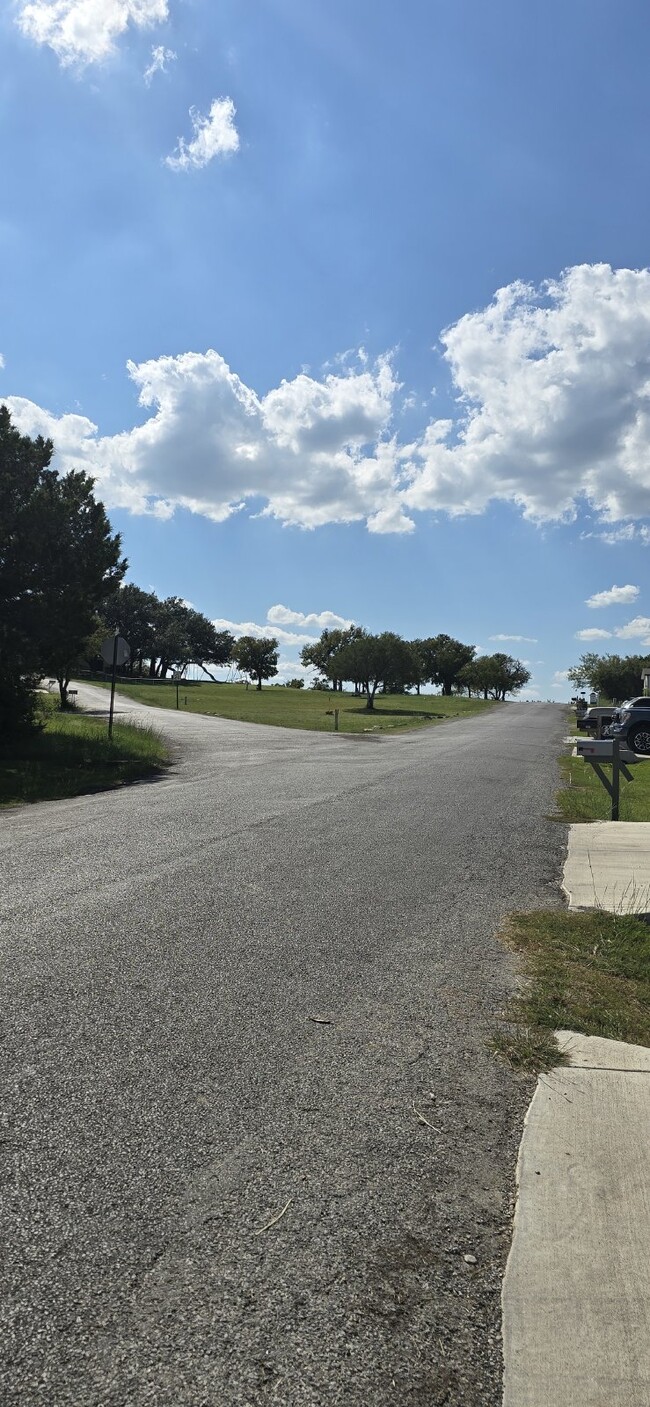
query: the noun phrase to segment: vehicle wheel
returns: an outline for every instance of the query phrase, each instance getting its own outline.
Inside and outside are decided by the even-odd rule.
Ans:
[[[627,746],[633,751],[639,754],[646,755],[650,755],[650,725],[644,725],[640,724],[630,730],[627,741]]]

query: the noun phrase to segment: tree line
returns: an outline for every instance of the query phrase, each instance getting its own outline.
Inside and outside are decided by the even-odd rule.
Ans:
[[[579,663],[567,671],[568,680],[580,691],[586,688],[595,691],[598,695],[615,702],[621,702],[642,693],[642,673],[644,668],[650,668],[650,656],[637,654],[625,656],[614,654],[599,655],[594,652],[587,652],[581,656]]]
[[[102,669],[101,641],[118,631],[132,649],[127,673],[165,680],[171,670],[185,671],[192,664],[214,679],[213,669],[232,663],[261,689],[263,681],[277,677],[279,648],[277,638],[246,636],[236,639],[178,596],[161,599],[124,580],[128,566],[118,532],[114,534],[102,504],[94,497],[94,480],[83,470],[62,475],[52,468],[53,441],[19,434],[6,407],[0,405],[0,737],[33,725],[36,686],[43,674],[57,679],[63,708],[67,705],[70,680],[80,668]],[[531,677],[522,663],[504,654],[477,657],[475,648],[444,634],[408,642],[391,631],[375,635],[354,624],[346,630],[324,630],[318,641],[305,646],[300,659],[317,671],[315,686],[341,690],[346,682],[366,698],[371,711],[377,690],[400,692],[431,683],[448,695],[455,690],[501,699],[521,688]]]
[[[500,652],[490,655],[476,655],[476,648],[442,633],[425,639],[405,640],[393,632],[372,635],[355,624],[345,630],[324,630],[316,643],[305,646],[300,654],[303,665],[315,667],[330,683],[335,690],[342,690],[344,682],[351,682],[357,691],[366,695],[368,709],[372,710],[377,691],[398,693],[413,688],[419,693],[423,684],[438,686],[444,695],[460,692],[504,700],[507,694],[517,692],[530,680],[530,673],[521,661]]]

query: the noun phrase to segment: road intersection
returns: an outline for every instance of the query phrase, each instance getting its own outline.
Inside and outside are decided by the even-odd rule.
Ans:
[[[549,820],[564,715],[553,705],[508,705],[482,717],[391,738],[303,733],[155,711],[176,752],[172,772],[156,782],[6,813],[0,839],[6,1032],[5,1177],[1,1235],[8,1252],[8,1326],[15,1347],[2,1389],[7,1406],[238,1404],[444,1404],[489,1407],[501,1401],[500,1288],[510,1237],[514,1170],[523,1117],[533,1087],[491,1056],[485,1040],[514,980],[510,960],[493,935],[510,909],[558,904],[565,829]],[[103,710],[104,696],[82,688],[80,702]]]

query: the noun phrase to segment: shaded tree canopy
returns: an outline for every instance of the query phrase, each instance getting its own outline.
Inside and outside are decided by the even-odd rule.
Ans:
[[[229,631],[218,631],[210,620],[178,597],[170,597],[161,601],[152,593],[145,592],[133,584],[127,584],[116,594],[104,616],[107,627],[118,629],[127,640],[131,648],[130,673],[141,672],[147,660],[151,677],[165,678],[169,669],[184,669],[190,664],[196,665],[212,678],[208,665],[219,666],[231,660],[234,637]]]
[[[239,670],[257,682],[257,689],[261,690],[263,680],[274,677],[278,672],[278,641],[274,638],[259,638],[251,636],[243,636],[234,643],[232,654]]]
[[[613,654],[599,655],[594,652],[586,652],[577,665],[568,670],[568,680],[579,688],[586,686],[608,699],[621,702],[642,692],[642,670],[650,665],[650,657],[646,655],[621,656]]]
[[[342,647],[331,656],[327,664],[327,675],[333,679],[349,680],[364,687],[367,695],[367,709],[372,712],[377,687],[385,682],[391,682],[399,687],[412,682],[418,666],[411,645],[392,632],[385,632],[379,635],[362,634]]]
[[[522,662],[501,652],[490,655],[482,655],[474,659],[460,671],[457,681],[458,686],[468,688],[468,692],[483,693],[485,700],[490,696],[498,700],[505,700],[507,694],[517,692],[530,681],[530,672]]]
[[[303,646],[300,656],[303,666],[312,666],[317,669],[323,674],[327,676],[329,661],[343,646],[364,635],[362,628],[353,625],[344,629],[324,629],[319,639],[311,644]],[[331,676],[332,682],[335,689],[342,689],[343,679],[336,676]]]
[[[475,647],[467,645],[444,633],[418,642],[418,648],[422,663],[423,678],[441,687],[443,695],[450,695],[460,672],[474,657]]]
[[[50,673],[57,677],[64,705],[71,671],[96,626],[98,614],[119,586],[126,569],[119,534],[113,534],[103,506],[93,495],[94,480],[81,470],[62,476],[50,466],[54,448],[51,441],[22,435],[12,426],[8,408],[0,405],[0,676],[0,723],[8,732],[29,716],[30,674]]]

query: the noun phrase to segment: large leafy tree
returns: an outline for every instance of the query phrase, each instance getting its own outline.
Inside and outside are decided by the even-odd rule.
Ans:
[[[485,700],[490,696],[498,700],[505,700],[507,694],[517,693],[530,679],[530,673],[523,662],[501,652],[490,655],[483,655],[473,660],[460,671],[457,680],[458,687],[467,687],[469,692],[483,693]]]
[[[212,622],[203,614],[194,609],[188,609],[186,620],[187,639],[189,652],[189,662],[201,668],[210,678],[214,678],[207,666],[219,667],[231,661],[235,639],[231,632],[226,630],[218,631]]]
[[[373,711],[376,691],[381,684],[401,688],[413,681],[417,666],[412,647],[398,636],[390,631],[377,635],[363,634],[340,648],[328,661],[327,672],[330,678],[350,681],[364,688],[367,698],[367,710]]]
[[[363,636],[365,631],[360,627],[353,625],[344,629],[324,629],[319,639],[311,644],[304,646],[301,652],[301,661],[304,666],[313,666],[322,674],[327,675],[329,663],[332,658],[342,647]],[[342,690],[343,679],[331,675],[331,680],[334,690]]]
[[[474,658],[475,647],[463,643],[444,633],[417,642],[422,662],[423,678],[441,687],[443,695],[450,695],[461,671]]]
[[[219,631],[207,617],[187,604],[179,597],[170,597],[163,601],[129,583],[114,598],[104,616],[106,627],[119,630],[131,647],[130,672],[142,672],[146,660],[151,675],[164,678],[170,668],[185,669],[190,663],[199,667],[211,678],[215,679],[207,666],[221,666],[230,660],[234,638],[229,631]]]
[[[613,654],[600,656],[593,652],[588,652],[582,656],[579,664],[568,670],[568,679],[579,688],[587,686],[605,698],[618,702],[642,693],[642,670],[649,665],[648,655],[637,655],[621,656]]]
[[[98,614],[118,587],[128,564],[120,556],[120,536],[112,533],[103,505],[94,498],[94,481],[82,470],[62,476],[50,467],[54,448],[51,441],[21,435],[13,426],[6,406],[0,407],[0,728],[9,733],[28,718],[30,709],[30,676],[48,671],[58,679],[63,705],[66,701],[70,673],[96,626]]]
[[[104,611],[104,621],[108,631],[118,630],[127,641],[132,651],[128,670],[132,673],[142,673],[145,660],[149,660],[155,652],[155,624],[157,608],[159,603],[154,593],[144,591],[133,583],[122,585],[121,591],[115,593]]]
[[[232,651],[232,656],[239,670],[257,682],[257,689],[262,690],[262,681],[274,677],[278,672],[278,642],[276,638],[259,638],[251,636],[243,636],[235,642]]]

